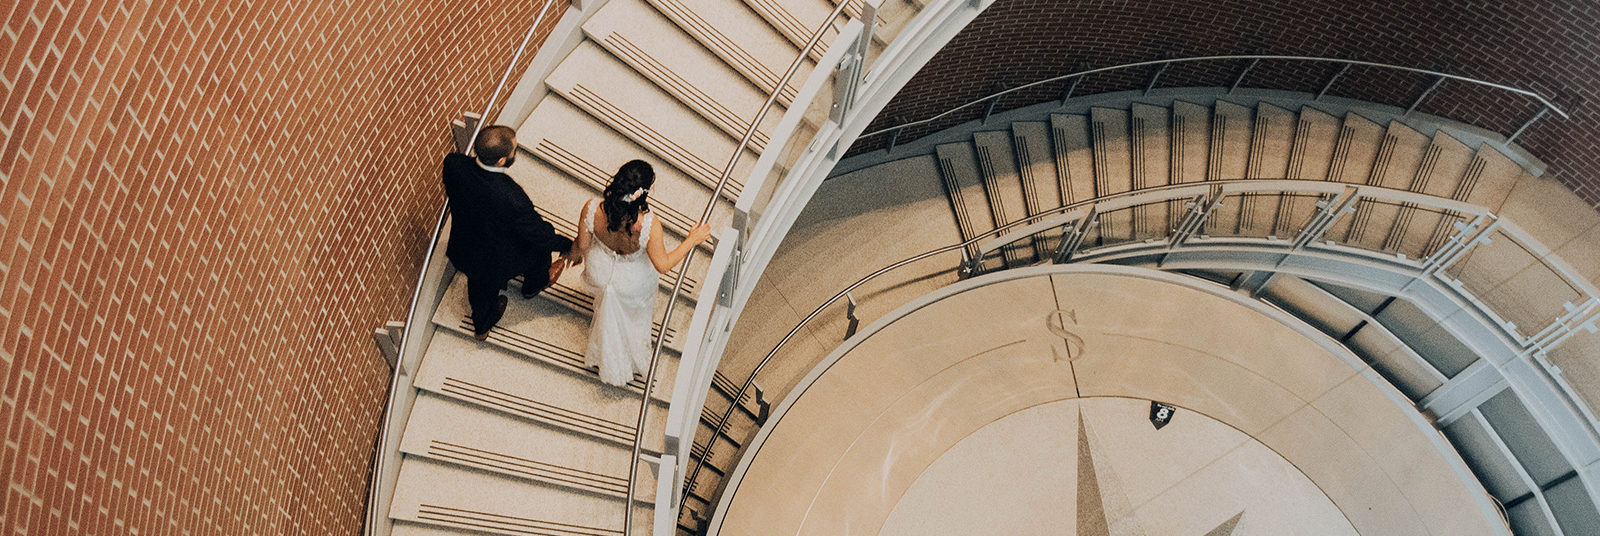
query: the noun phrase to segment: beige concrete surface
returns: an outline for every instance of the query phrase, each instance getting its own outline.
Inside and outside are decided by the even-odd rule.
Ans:
[[[1077,273],[1006,280],[940,299],[889,324],[829,362],[780,407],[730,501],[719,534],[875,534],[883,527],[924,528],[908,518],[890,523],[898,506],[926,512],[944,485],[917,492],[919,478],[965,438],[1021,410],[1083,396],[1165,401],[1179,407],[1182,415],[1213,419],[1237,435],[1186,440],[1144,433],[1150,424],[1122,412],[1116,422],[1134,421],[1138,426],[1092,426],[1091,443],[1144,445],[1160,463],[1144,468],[1135,454],[1104,447],[1094,466],[1108,468],[1099,479],[1109,534],[1170,534],[1164,531],[1210,523],[1197,534],[1223,523],[1251,501],[1281,500],[1305,511],[1277,509],[1277,519],[1321,520],[1303,534],[1349,534],[1326,520],[1349,517],[1349,525],[1362,534],[1499,534],[1505,529],[1487,506],[1482,489],[1415,410],[1352,355],[1335,353],[1312,336],[1237,300],[1176,283],[1124,275]],[[1251,486],[1233,484],[1233,500],[1206,500],[1205,486],[1184,482],[1206,466],[1184,466],[1191,459],[1228,460],[1207,474],[1259,474],[1283,480],[1301,471],[1326,499],[1311,501],[1304,485],[1293,492],[1247,494]],[[1258,463],[1269,451],[1282,456],[1297,472]],[[1232,528],[1240,533],[1272,534],[1260,525],[1246,524],[1245,515]],[[1234,453],[1252,437],[1263,445],[1251,453]],[[1043,445],[1030,445],[1024,453],[1056,452]],[[943,509],[967,509],[967,503],[945,503]],[[1065,468],[1040,469],[1061,476]],[[1061,433],[1059,425],[1038,434]]]

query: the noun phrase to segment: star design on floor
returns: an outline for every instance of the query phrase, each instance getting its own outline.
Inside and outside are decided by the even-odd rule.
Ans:
[[[1114,520],[1109,518],[1105,510],[1103,493],[1095,467],[1092,447],[1088,437],[1086,424],[1080,408],[1078,418],[1078,477],[1076,535],[1081,536],[1111,536],[1111,527]],[[1242,510],[1202,536],[1232,536],[1236,528],[1245,512]],[[1145,536],[1141,530],[1136,532],[1118,536]]]

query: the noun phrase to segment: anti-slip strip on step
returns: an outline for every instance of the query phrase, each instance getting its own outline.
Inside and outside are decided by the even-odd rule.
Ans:
[[[535,480],[612,496],[625,497],[627,492],[627,482],[625,478],[587,471],[437,440],[431,440],[426,455],[432,458],[520,478]]]
[[[745,4],[762,19],[774,28],[787,41],[794,46],[797,54],[800,48],[804,46],[815,28],[808,27],[792,14],[781,4],[773,0],[744,0]],[[827,51],[829,43],[819,41],[817,45],[810,50],[809,57],[813,62],[820,61]]]
[[[716,125],[726,134],[736,139],[742,136],[749,128],[749,122],[685,78],[681,76],[623,36],[616,34],[606,35],[601,42],[614,55],[665,91],[696,112],[708,121]],[[758,153],[764,151],[769,138],[767,134],[758,131],[752,136],[751,147]]]
[[[760,407],[763,403],[758,397],[762,391],[758,384],[752,383],[751,389],[744,393],[738,402],[739,408],[751,417],[758,417],[761,412]],[[713,378],[713,385],[725,398],[731,398],[738,393],[741,384],[736,384],[717,370]]]
[[[484,512],[438,505],[421,504],[418,511],[418,520],[474,530],[532,536],[622,536],[624,531],[565,523],[546,521],[529,518]]]
[[[714,185],[722,170],[679,144],[670,137],[655,130],[645,122],[635,117],[587,87],[577,83],[566,95],[573,104],[605,122],[613,128],[690,175],[699,177],[705,184]],[[725,190],[735,197],[739,195],[742,185],[731,177]]]
[[[763,91],[770,92],[776,89],[780,76],[774,72],[696,13],[677,0],[649,0],[649,2],[692,37],[758,85]],[[779,95],[791,103],[797,92],[792,86],[784,86]]]
[[[511,351],[516,354],[528,356],[594,379],[598,380],[598,368],[586,366],[581,353],[507,329],[502,326],[496,326],[491,331],[487,342]],[[468,315],[463,317],[456,326],[448,326],[460,333],[469,335],[474,333],[472,318]],[[630,390],[641,394],[644,385],[642,380],[637,376],[625,385]]]
[[[608,185],[611,179],[611,175],[574,153],[547,139],[541,139],[533,149],[522,145],[523,149],[567,174],[587,184],[596,192],[602,192]],[[663,204],[651,206],[669,227],[678,234],[683,236],[693,225],[694,220],[685,214],[672,207]],[[714,239],[706,243],[714,242]]]
[[[635,438],[634,427],[541,402],[496,389],[475,384],[455,378],[445,378],[440,392],[454,398],[534,421],[546,423],[630,446]]]

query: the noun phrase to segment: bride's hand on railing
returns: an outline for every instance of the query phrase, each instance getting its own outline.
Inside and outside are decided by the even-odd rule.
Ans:
[[[685,241],[689,243],[693,246],[705,242],[711,235],[711,231],[710,226],[704,223],[698,223],[688,231]]]

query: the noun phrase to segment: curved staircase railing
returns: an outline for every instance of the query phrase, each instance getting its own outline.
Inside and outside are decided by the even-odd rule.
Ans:
[[[403,390],[402,380],[415,365],[407,366],[421,357],[423,348],[413,343],[417,325],[428,325],[435,305],[423,303],[423,291],[428,281],[433,280],[443,272],[435,259],[450,212],[449,204],[447,199],[441,206],[421,263],[406,314],[398,346],[399,354],[392,369],[384,407],[379,416],[379,430],[371,467],[363,528],[363,535],[375,536],[384,515],[379,497],[383,495],[382,484],[387,473],[395,469],[386,455],[392,448],[390,437],[397,427],[403,427],[404,422],[394,423],[398,396]],[[478,117],[485,119],[493,109],[532,41],[538,29],[550,13],[557,0],[544,0],[539,7],[537,13]],[[484,125],[480,119],[466,138],[468,146]]]
[[[812,33],[750,122],[719,176],[716,185],[698,220],[703,223],[709,219],[721,200],[740,160],[769,113],[784,91],[821,42],[822,38],[851,3],[842,0]],[[665,345],[667,333],[663,328],[656,338],[645,376],[646,380],[640,402],[635,436],[632,445],[632,459],[636,462],[640,459],[646,432],[645,424],[655,377]],[[685,256],[680,266],[662,316],[661,326],[669,326],[693,257]],[[637,495],[638,463],[631,463],[629,472],[623,534],[632,534],[634,504]],[[664,453],[661,466],[676,465],[676,456]],[[661,508],[658,494],[657,510],[671,510]],[[673,500],[669,504],[675,507],[679,501]],[[670,442],[665,450],[672,450]],[[665,517],[657,514],[658,521]],[[663,528],[656,525],[658,533]],[[736,402],[729,407],[738,407]]]
[[[1157,69],[1143,89],[1147,93],[1156,87],[1162,73],[1172,65],[1181,63],[1225,61],[1229,62],[1248,61],[1229,87],[1230,92],[1238,88],[1250,71],[1263,61],[1282,61],[1302,63],[1319,63],[1341,65],[1340,69],[1324,83],[1314,100],[1320,100],[1351,67],[1369,67],[1417,74],[1430,77],[1433,81],[1429,88],[1410,103],[1406,113],[1413,111],[1447,81],[1464,82],[1527,97],[1539,104],[1540,110],[1513,132],[1506,136],[1505,143],[1511,143],[1532,125],[1550,113],[1554,113],[1564,119],[1571,116],[1550,99],[1536,92],[1474,78],[1425,69],[1375,62],[1337,58],[1281,55],[1218,55],[1154,60],[1122,64],[1078,71],[1045,79],[998,91],[951,108],[928,118],[906,122],[862,134],[856,141],[888,134],[887,148],[892,151],[902,133],[911,128],[931,124],[963,110],[986,105],[984,117],[988,117],[1004,97],[1018,92],[1053,83],[1073,80],[1061,101],[1072,98],[1074,90],[1083,79],[1091,75],[1119,70],[1152,67]]]
[[[1507,339],[1515,342],[1516,357],[1537,363],[1539,379],[1553,386],[1558,403],[1575,410],[1581,430],[1574,431],[1593,445],[1600,445],[1600,423],[1542,355],[1600,318],[1600,291],[1559,259],[1547,257],[1538,260],[1552,275],[1581,293],[1580,301],[1549,305],[1546,326],[1527,334],[1464,288],[1461,279],[1471,276],[1455,267],[1473,247],[1494,238],[1507,239],[1531,251],[1550,251],[1524,231],[1485,208],[1455,200],[1375,186],[1308,180],[1234,179],[1162,186],[1116,194],[1071,204],[1012,222],[964,241],[929,250],[886,265],[845,286],[809,313],[776,343],[756,365],[742,386],[747,389],[792,339],[842,301],[848,301],[846,339],[854,333],[854,326],[874,320],[857,318],[855,290],[926,259],[959,252],[962,262],[949,268],[966,278],[987,271],[985,261],[1001,261],[1003,250],[1017,242],[1048,234],[1059,239],[1053,255],[1039,263],[1064,263],[1085,255],[1106,257],[1086,262],[1117,261],[1116,249],[1165,250],[1166,254],[1194,245],[1240,238],[1266,243],[1284,251],[1311,250],[1348,256],[1352,262],[1371,264],[1375,270],[1401,271],[1411,278],[1402,289],[1430,282],[1457,291]],[[1457,233],[1431,248],[1424,257],[1414,259],[1381,250],[1324,240],[1322,234],[1358,200],[1412,207],[1451,219]],[[1221,199],[1244,195],[1308,196],[1319,199],[1315,214],[1290,237],[1203,236],[1201,230]],[[1103,215],[1143,207],[1167,209],[1177,203],[1186,204],[1186,216],[1167,237],[1117,240],[1090,248],[1084,247],[1087,233]],[[705,466],[702,460],[688,476],[691,485]],[[722,414],[715,429],[725,426],[732,412]]]
[[[762,155],[736,208],[734,253],[714,259],[711,269],[722,283],[702,288],[701,304],[716,302],[721,311],[696,311],[721,318],[697,320],[688,332],[691,347],[684,350],[685,364],[694,353],[699,365],[681,368],[679,386],[706,385],[683,380],[696,374],[708,377],[715,369],[734,319],[748,298],[753,281],[782,240],[784,230],[760,229],[753,222],[769,212],[784,213],[773,226],[787,227],[799,209],[788,204],[803,205],[807,197],[793,192],[813,191],[847,147],[865,138],[887,134],[894,136],[908,128],[932,123],[957,111],[987,103],[993,112],[993,104],[1006,95],[1036,86],[1113,70],[1155,66],[1161,68],[1179,62],[1216,61],[1274,61],[1318,62],[1389,69],[1436,77],[1435,85],[1411,104],[1413,109],[1445,80],[1456,80],[1528,97],[1538,103],[1541,111],[1505,140],[1508,144],[1535,122],[1552,112],[1564,118],[1569,114],[1540,93],[1496,83],[1424,69],[1346,59],[1291,56],[1241,55],[1195,57],[1132,63],[1075,72],[1003,91],[958,106],[934,117],[861,134],[876,112],[872,106],[850,106],[870,98],[881,109],[899,76],[901,85],[909,75],[904,65],[928,59],[893,47],[917,48],[918,40],[935,41],[959,30],[960,19],[981,11],[988,3],[958,6],[956,2],[929,2],[911,28],[901,33],[913,38],[897,40],[881,57],[864,77],[864,66],[855,66],[859,80],[836,85],[835,100],[821,104],[832,111],[824,124],[798,126],[793,121],[809,99],[797,99],[784,119],[791,124],[778,127],[776,136],[793,136],[793,140],[774,139],[773,149]],[[981,238],[999,241],[1004,233],[1013,232],[1025,237],[1039,231],[1028,227],[1058,227],[1062,222],[1046,221],[1037,216],[1001,228],[983,236],[895,263],[846,288],[805,319],[806,323],[841,299],[851,299],[849,291],[894,269],[943,253],[962,250],[965,270],[981,269],[981,259],[968,255],[969,248],[992,252],[1001,246],[982,242]],[[1592,287],[1584,287],[1589,300],[1563,315],[1544,330],[1529,336],[1516,335],[1519,341],[1544,348],[1565,339],[1581,321],[1600,312],[1600,301]],[[1392,198],[1394,203],[1407,203],[1465,214],[1486,215],[1483,209],[1408,192],[1361,186],[1360,195],[1372,194],[1369,199]],[[1506,232],[1491,214],[1485,219],[1465,222],[1481,234]],[[696,462],[674,494],[694,487],[705,465],[704,458]],[[1300,184],[1306,195],[1344,195],[1326,188],[1342,189],[1347,185],[1312,186]],[[1158,189],[1139,193],[1143,195],[1182,192],[1194,202],[1205,201],[1192,187],[1185,189]],[[734,399],[748,395],[762,366],[758,367],[741,385]],[[717,434],[727,426],[732,414],[731,406],[710,430]],[[1131,195],[1102,199],[1102,210],[1135,198]],[[1443,257],[1431,260],[1444,266],[1428,268],[1430,276],[1460,259]],[[1071,219],[1083,205],[1050,212],[1059,218]],[[1248,191],[1265,185],[1248,186],[1241,182],[1223,187],[1225,191]],[[1458,256],[1472,246],[1451,242]],[[1561,266],[1558,270],[1566,280],[1572,280],[1571,270]],[[802,329],[804,322],[784,337],[786,342]],[[1598,438],[1590,417],[1587,434]],[[761,361],[763,366],[777,353],[777,347]],[[1324,95],[1337,79],[1338,74],[1322,90]],[[672,412],[681,409],[675,396]],[[1151,77],[1149,87],[1154,87],[1157,77]],[[791,132],[808,127],[811,132]],[[1219,186],[1213,182],[1201,188]],[[840,73],[849,69],[842,63]]]

